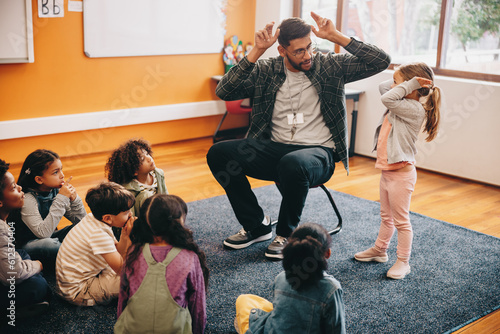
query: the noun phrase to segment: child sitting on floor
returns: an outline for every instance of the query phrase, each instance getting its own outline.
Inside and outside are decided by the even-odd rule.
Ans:
[[[111,182],[101,184],[88,190],[86,197],[86,201],[92,213],[87,215],[67,236],[61,246],[56,260],[56,277],[58,292],[64,299],[73,304],[84,306],[92,306],[96,304],[105,304],[118,297],[120,284],[119,274],[122,268],[124,256],[130,244],[129,235],[135,219],[132,215],[130,210],[134,203],[134,198],[132,194],[120,185]],[[111,227],[121,227],[121,239],[118,243],[113,235]]]
[[[141,208],[139,217],[131,233],[132,245],[126,259],[126,264],[122,273],[121,286],[118,304],[118,320],[115,326],[115,333],[149,333],[153,332],[170,333],[203,333],[206,323],[206,299],[205,292],[209,275],[204,254],[193,240],[192,232],[184,227],[187,210],[186,202],[174,195],[157,194],[147,199]]]
[[[238,333],[346,333],[343,294],[340,284],[336,279],[325,273],[327,266],[327,260],[331,254],[331,237],[323,227],[314,223],[305,223],[298,227],[291,235],[283,251],[283,266],[285,270],[276,277],[274,284],[274,299],[272,303],[256,295],[240,295],[236,302],[236,312],[235,327]]]
[[[149,144],[145,141],[141,139],[131,139],[114,151],[108,160],[105,169],[108,180],[122,185],[134,194],[135,198],[135,203],[132,212],[136,217],[139,213],[140,207],[145,200],[155,194],[167,194],[163,170],[157,168],[152,156],[152,150]]]
[[[7,321],[10,326],[15,326],[15,320],[20,319],[25,315],[33,316],[41,313],[47,310],[49,305],[48,302],[51,296],[51,291],[45,279],[41,274],[43,267],[41,262],[37,260],[32,261],[27,253],[23,250],[16,251],[14,247],[14,243],[16,236],[15,224],[8,220],[9,213],[13,210],[22,208],[24,201],[24,194],[21,187],[17,185],[13,176],[8,170],[9,164],[0,159],[0,283],[0,305],[1,309],[0,314],[7,312]]]
[[[57,153],[44,149],[39,149],[28,155],[24,162],[17,182],[26,192],[24,204],[20,212],[16,210],[12,218],[16,223],[17,232],[16,247],[24,249],[32,259],[41,260],[49,271],[53,272],[58,250],[67,233],[82,219],[87,215],[82,201],[75,189],[70,183],[71,179],[65,180],[62,163]],[[56,229],[64,215],[72,224],[60,229]]]

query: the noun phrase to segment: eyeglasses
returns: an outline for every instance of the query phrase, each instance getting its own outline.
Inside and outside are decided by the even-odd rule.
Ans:
[[[317,52],[317,49],[315,45],[312,44],[308,46],[307,49],[302,49],[296,50],[294,53],[290,52],[294,57],[299,58],[304,58],[306,52],[310,53],[308,54],[313,54]],[[286,48],[284,49],[288,52],[289,52]]]

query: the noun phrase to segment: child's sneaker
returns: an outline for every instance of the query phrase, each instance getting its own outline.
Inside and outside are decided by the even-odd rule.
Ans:
[[[355,259],[362,262],[369,262],[373,261],[383,263],[388,261],[388,256],[386,252],[378,250],[376,247],[372,247],[364,251],[356,253],[354,256]]]
[[[406,275],[410,273],[410,267],[408,261],[403,261],[398,258],[395,264],[391,267],[387,273],[387,277],[394,279],[403,279]]]

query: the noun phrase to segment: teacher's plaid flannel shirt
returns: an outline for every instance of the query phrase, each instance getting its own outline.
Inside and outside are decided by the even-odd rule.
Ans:
[[[337,54],[331,53],[326,54],[318,53],[314,55],[311,69],[305,73],[318,92],[321,105],[321,111],[327,126],[330,130],[336,147],[336,152],[343,163],[347,173],[349,172],[347,138],[347,123],[344,84],[369,77],[386,69],[390,63],[390,56],[377,47],[351,38],[351,42],[344,48],[350,53]],[[223,100],[237,100],[247,98],[253,98],[251,121],[248,136],[252,138],[268,138],[276,94],[286,78],[284,62],[282,56],[266,59],[260,59],[255,63],[251,63],[245,57],[224,76],[219,83],[216,90],[216,95]]]

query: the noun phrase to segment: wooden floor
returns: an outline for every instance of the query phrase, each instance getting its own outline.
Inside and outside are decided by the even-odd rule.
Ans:
[[[500,188],[421,170],[418,170],[418,180],[412,197],[411,210],[418,213],[497,237],[500,237]],[[167,185],[169,193],[178,195],[188,202],[225,194],[222,189],[212,176],[206,164],[205,156],[212,143],[211,138],[194,140],[153,146],[154,159],[157,166],[165,171]],[[379,201],[378,185],[380,172],[374,168],[374,159],[355,155],[350,160],[350,173],[348,177],[342,165],[338,163],[334,176],[326,185],[331,189],[374,201]],[[104,165],[110,152],[68,158],[62,157],[63,166],[66,177],[73,176],[72,184],[76,187],[80,197],[84,198],[87,190],[99,182],[104,180]],[[455,332],[462,334],[483,334],[500,333],[500,310],[498,310]],[[252,187],[259,187],[272,183],[251,179]],[[11,165],[11,171],[17,179],[21,165]]]

